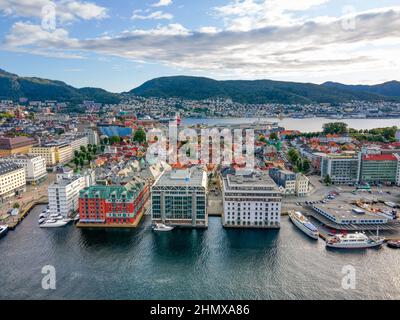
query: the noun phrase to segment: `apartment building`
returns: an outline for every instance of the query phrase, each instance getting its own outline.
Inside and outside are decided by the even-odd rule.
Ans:
[[[149,185],[142,183],[131,183],[124,186],[120,186],[116,185],[108,186],[99,185],[86,188],[80,191],[79,202],[80,225],[83,226],[86,224],[101,226],[122,226],[120,227],[136,225],[140,220],[150,197],[150,190]]]
[[[35,185],[40,183],[47,179],[46,163],[46,159],[41,156],[30,154],[22,154],[20,155],[16,155],[0,158],[0,162],[2,163],[6,162],[13,163],[20,166],[24,168],[25,171],[26,181],[29,184]]]
[[[347,154],[325,154],[321,155],[321,178],[324,179],[329,175],[333,183],[338,184],[344,184],[357,183],[359,179],[359,157],[355,154],[349,153]]]
[[[25,168],[13,163],[5,162],[0,164],[0,200],[3,201],[7,198],[15,195],[25,191],[26,185],[25,172]]]
[[[172,170],[164,171],[162,175],[155,182],[151,189],[152,217],[153,222],[159,223],[160,222],[176,226],[199,227],[208,227],[208,215],[206,206],[207,192],[207,173],[200,167],[193,167],[189,169],[179,170]]]
[[[305,175],[301,174],[297,174],[296,177],[296,196],[300,197],[304,197],[308,195],[310,190],[310,181]]]
[[[34,139],[27,137],[22,136],[20,137],[0,137],[0,156],[8,156],[16,154],[25,154],[29,153],[31,148],[33,147],[36,142]]]
[[[286,196],[295,195],[296,191],[296,173],[287,170],[283,170],[276,168],[274,168],[268,171],[270,176],[282,191],[282,195]]]
[[[236,173],[232,174],[229,173],[222,177],[223,191],[223,223],[224,227],[248,228],[280,228],[282,200],[282,194],[268,173],[255,171],[244,175]]]
[[[34,147],[32,148],[31,153],[37,155],[41,156],[46,159],[47,167],[53,167],[57,165],[64,164],[69,162],[73,160],[73,155],[72,148],[70,144],[65,142],[50,142],[52,143],[47,143],[40,146]]]
[[[79,206],[79,194],[82,189],[89,187],[88,182],[87,174],[81,175],[74,175],[72,171],[73,170],[63,173],[57,175],[56,181],[48,187],[49,206],[51,213],[64,215],[64,217],[68,217],[72,213],[78,210]]]
[[[306,176],[302,174],[296,173],[286,170],[282,170],[277,168],[274,168],[269,171],[270,176],[278,186],[283,196],[297,196],[302,197],[307,195],[309,191],[309,180]]]

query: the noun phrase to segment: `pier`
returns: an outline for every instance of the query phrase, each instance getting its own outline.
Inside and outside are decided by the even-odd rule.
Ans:
[[[38,199],[30,202],[22,207],[20,210],[19,214],[16,216],[10,216],[4,221],[7,226],[8,224],[8,226],[10,230],[14,230],[25,218],[35,206],[40,205],[44,205],[48,204],[48,200],[47,196],[43,196]]]

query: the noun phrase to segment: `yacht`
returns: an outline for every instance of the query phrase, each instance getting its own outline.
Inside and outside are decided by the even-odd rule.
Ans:
[[[319,233],[317,228],[300,212],[290,212],[289,215],[290,219],[293,223],[296,226],[303,232],[308,236],[312,238],[313,239],[318,240],[319,236]]]
[[[0,225],[0,237],[4,236],[8,231],[8,226],[6,225]]]
[[[40,224],[40,228],[52,228],[63,227],[67,225],[68,223],[68,221],[60,220],[49,219]]]
[[[392,241],[388,241],[387,246],[391,248],[398,249],[400,249],[400,240],[390,240]]]
[[[50,213],[50,211],[51,210],[47,209],[43,211],[39,216],[40,219],[48,217]]]
[[[165,225],[166,224],[159,223],[155,223],[157,224],[153,225],[153,231],[162,232],[166,232],[171,231],[175,228],[174,227]]]
[[[355,233],[353,234],[342,234],[334,236],[330,238],[326,241],[326,247],[336,248],[351,249],[362,249],[367,248],[380,247],[383,243],[385,239],[379,236],[375,236],[369,237],[363,233]]]

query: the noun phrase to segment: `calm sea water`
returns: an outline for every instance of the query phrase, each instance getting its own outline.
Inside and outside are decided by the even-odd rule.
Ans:
[[[71,225],[60,229],[40,229],[37,225],[37,218],[42,208],[36,207],[16,230],[0,240],[0,299],[353,299],[400,299],[400,252],[385,247],[379,250],[367,250],[349,253],[327,250],[322,240],[315,242],[305,237],[284,217],[281,231],[231,230],[222,229],[219,218],[210,218],[209,230],[175,230],[170,233],[158,234],[151,232],[149,217],[135,230],[80,230]],[[41,288],[41,268],[46,265],[52,265],[56,267],[57,287],[56,291],[46,291]],[[356,270],[356,290],[345,290],[341,288],[342,276],[341,272],[344,265],[353,265]]]
[[[360,130],[361,129],[370,129],[382,127],[400,126],[400,119],[347,119],[339,120],[324,118],[295,119],[291,118],[286,118],[282,120],[275,118],[261,119],[263,121],[277,122],[282,126],[288,130],[298,130],[302,132],[315,132],[320,131],[325,123],[336,122],[345,122],[352,128]],[[206,119],[192,118],[183,119],[183,124],[188,125],[203,124],[214,125],[250,123],[260,120],[259,118],[212,118]]]

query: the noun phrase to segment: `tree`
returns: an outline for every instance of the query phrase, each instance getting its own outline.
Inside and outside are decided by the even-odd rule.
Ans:
[[[77,150],[75,150],[74,153],[75,158],[79,158],[80,156],[80,152]]]
[[[19,209],[20,208],[20,204],[19,203],[15,203],[13,206],[14,209]]]
[[[269,139],[272,140],[279,140],[278,134],[276,132],[272,132],[270,135]]]
[[[104,153],[105,149],[105,145],[101,145],[100,149],[101,147],[101,152]]]
[[[324,124],[323,129],[323,133],[326,134],[344,134],[348,133],[348,126],[346,123],[340,122],[335,122],[333,123],[328,123]]]
[[[95,145],[93,145],[92,150],[92,154],[95,155],[96,155],[97,151],[98,151],[98,147]]]
[[[88,153],[87,155],[87,159],[89,163],[93,160],[93,156],[92,158],[91,154]]]
[[[108,140],[110,140],[110,144],[115,144],[120,143],[121,139],[119,136],[113,136]]]
[[[324,182],[325,184],[330,185],[332,184],[332,180],[330,176],[331,175],[327,175],[326,177],[325,175]]]
[[[144,130],[142,129],[144,128],[139,128],[141,129],[136,130],[133,138],[133,141],[140,143],[142,143],[146,142],[146,134]]]
[[[305,159],[302,164],[302,171],[303,173],[307,173],[310,169],[311,165],[310,167],[310,163],[308,159]]]
[[[83,168],[85,163],[84,158],[80,158],[79,161],[80,167]]]
[[[106,137],[102,140],[102,144],[104,145],[108,145],[110,142],[108,137]]]
[[[80,159],[77,157],[75,157],[73,161],[76,167],[77,169],[80,163]]]
[[[86,153],[86,147],[85,146],[81,146],[80,149],[83,153]]]

